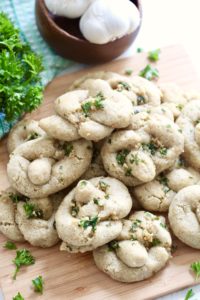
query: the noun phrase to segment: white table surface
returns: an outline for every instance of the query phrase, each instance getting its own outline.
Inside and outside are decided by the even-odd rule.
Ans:
[[[192,60],[200,78],[200,4],[200,0],[142,0],[143,6],[143,23],[139,34],[136,40],[126,53],[121,56],[125,57],[133,55],[138,47],[142,48],[146,51],[173,44],[183,44]],[[189,288],[186,289],[154,300],[184,300],[187,292]],[[200,284],[192,288],[195,294],[190,300],[200,300]],[[66,72],[71,72],[84,67],[83,65],[77,64]],[[1,294],[0,295],[0,300],[4,300]]]

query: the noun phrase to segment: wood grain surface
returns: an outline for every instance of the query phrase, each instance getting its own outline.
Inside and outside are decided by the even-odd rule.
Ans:
[[[196,283],[192,274],[189,269],[190,263],[200,258],[200,252],[175,241],[179,245],[168,265],[165,269],[158,273],[152,278],[139,283],[127,284],[121,283],[114,281],[97,269],[93,261],[91,253],[77,255],[60,252],[58,245],[50,249],[41,249],[25,244],[18,244],[19,249],[25,247],[30,250],[36,259],[35,265],[24,268],[20,271],[16,281],[12,281],[12,275],[14,268],[12,261],[15,256],[15,251],[4,250],[3,245],[6,239],[0,234],[0,280],[5,300],[11,300],[20,291],[26,300],[39,299],[57,300],[92,299],[98,300],[107,299],[134,299],[141,300],[154,299],[160,296],[194,284]],[[53,80],[47,87],[45,91],[45,99],[43,105],[36,111],[30,115],[27,115],[26,118],[40,119],[53,113],[53,102],[58,96],[66,91],[68,86],[77,78],[91,71],[104,70],[108,70],[122,72],[128,68],[132,68],[137,75],[139,70],[145,66],[147,62],[145,53],[135,55],[131,58],[115,61],[107,64],[84,70],[71,74],[64,75]],[[160,81],[164,82],[169,81],[175,82],[187,89],[199,87],[200,82],[190,61],[183,48],[179,46],[173,46],[162,49],[160,61],[156,65],[160,72]],[[6,166],[8,159],[8,155],[6,149],[6,138],[0,144],[0,191],[9,186],[6,174]],[[45,282],[44,294],[41,296],[36,294],[31,287],[31,280],[39,275],[43,275]]]

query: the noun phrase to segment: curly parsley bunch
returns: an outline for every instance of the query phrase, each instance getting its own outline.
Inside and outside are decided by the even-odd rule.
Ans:
[[[30,112],[39,106],[43,97],[40,73],[43,69],[41,57],[40,57],[33,52],[28,44],[23,43],[20,39],[19,31],[14,26],[6,14],[0,12],[0,113],[5,115],[7,121],[11,121],[26,112]]]

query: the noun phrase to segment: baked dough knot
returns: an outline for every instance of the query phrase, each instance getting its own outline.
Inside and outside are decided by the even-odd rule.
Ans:
[[[38,121],[32,120],[22,120],[13,127],[10,132],[8,137],[7,144],[8,152],[10,153],[14,151],[18,146],[27,141],[33,140],[38,138],[43,137],[46,135],[45,131],[42,130],[42,128],[40,128]]]
[[[72,142],[63,142],[46,137],[37,139],[38,140],[29,141],[17,147],[14,152],[11,153],[9,162],[7,168],[8,177],[12,186],[22,194],[32,198],[42,198],[61,190],[68,186],[82,175],[86,171],[90,164],[92,156],[92,146],[91,142],[82,139]]]
[[[108,244],[101,247],[93,251],[94,260],[98,268],[102,271],[106,273],[111,277],[116,280],[124,282],[134,282],[143,280],[152,276],[157,272],[164,267],[171,256],[170,252],[172,243],[170,234],[166,227],[165,218],[161,216],[156,216],[148,212],[143,211],[139,211],[134,213],[126,219],[123,220],[123,227],[119,237]]]
[[[184,151],[183,155],[186,161],[193,167],[198,170],[200,170],[200,100],[193,100],[186,105],[182,111],[181,115],[180,116],[177,120],[176,122],[181,129],[184,136]]]
[[[122,224],[121,219],[128,215],[132,206],[132,200],[127,188],[122,183],[115,179],[108,177],[97,177],[87,181],[82,179],[73,190],[65,197],[56,214],[56,225],[59,236],[64,242],[61,246],[61,250],[66,250],[70,252],[83,252],[92,250],[116,238],[119,234],[122,228]]]
[[[187,164],[181,156],[176,162],[174,167],[158,175],[153,181],[134,187],[130,188],[130,191],[135,198],[140,204],[143,208],[150,211],[154,211],[167,212],[169,208],[170,204],[175,196],[179,191],[185,187],[196,184],[200,184],[200,174],[194,169]]]
[[[184,243],[193,248],[200,249],[200,185],[191,185],[193,186],[186,187],[180,190],[174,198],[169,208],[169,212],[168,216],[171,228],[174,234]]]
[[[131,120],[132,106],[130,102],[126,96],[113,90],[106,81],[99,79],[88,79],[85,84],[84,88],[77,90],[68,92],[58,98],[55,102],[55,110],[57,115],[46,118],[41,120],[40,123],[41,128],[45,130],[47,134],[55,138],[68,141],[77,139],[82,137],[88,140],[98,141],[110,135],[111,132],[116,128],[124,128],[128,126]]]
[[[135,186],[145,182],[152,181],[158,174],[171,167],[175,162],[178,157],[183,151],[184,144],[184,139],[177,125],[169,119],[157,114],[149,114],[145,112],[140,112],[134,116],[132,124],[130,125],[128,129],[114,132],[107,140],[102,147],[101,154],[105,169],[109,175],[119,179],[127,185],[130,186]]]

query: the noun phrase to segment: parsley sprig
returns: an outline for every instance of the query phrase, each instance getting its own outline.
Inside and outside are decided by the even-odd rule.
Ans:
[[[197,262],[193,262],[191,265],[191,269],[194,273],[196,275],[196,279],[199,279],[200,275],[200,261],[195,261]]]
[[[37,56],[31,49],[29,45],[22,42],[20,39],[19,31],[14,26],[6,14],[0,12],[0,112],[4,114],[9,122],[10,121],[26,112],[30,112],[39,106],[43,97],[42,93],[43,89],[41,85],[40,73],[43,69],[41,57]]]
[[[35,259],[31,254],[29,250],[25,249],[21,249],[16,251],[16,256],[12,263],[14,263],[16,267],[13,277],[14,281],[16,278],[17,274],[22,266],[26,266],[33,265],[35,263]]]

